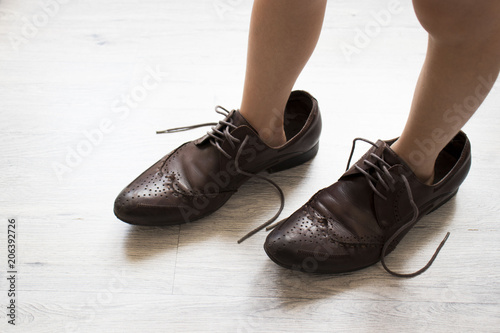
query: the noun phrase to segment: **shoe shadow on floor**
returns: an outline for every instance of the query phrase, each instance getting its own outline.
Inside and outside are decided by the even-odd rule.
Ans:
[[[276,290],[277,295],[285,307],[296,307],[298,303],[290,302],[290,299],[305,299],[300,304],[307,305],[308,303],[334,296],[341,298],[350,297],[354,294],[367,299],[371,299],[381,296],[391,297],[390,292],[395,288],[402,287],[409,279],[394,277],[385,271],[380,262],[370,267],[354,272],[338,274],[314,274],[291,270],[280,267],[269,260],[258,276],[265,276],[271,284],[271,290]],[[455,197],[439,209],[421,219],[412,229],[392,253],[386,257],[386,263],[391,270],[400,273],[411,273],[417,271],[426,264],[453,223],[455,208]],[[442,253],[434,263],[422,276],[430,274],[446,274],[443,269],[446,265],[440,266],[446,251],[446,245],[442,248]],[[453,232],[448,241],[453,243]],[[411,279],[419,279],[418,276]]]
[[[185,246],[190,244],[204,242],[215,237],[222,240],[236,243],[238,239],[273,216],[278,210],[280,202],[276,189],[266,182],[258,179],[251,179],[246,183],[229,200],[225,205],[211,215],[196,221],[176,226],[160,227],[131,226],[127,235],[124,246],[126,255],[129,259],[134,261],[147,259],[151,257],[170,250],[176,250],[179,245]],[[285,197],[285,208],[286,206],[286,197],[300,187],[309,171],[311,161],[295,168],[268,175],[263,174],[277,183],[283,190]],[[281,218],[286,217],[282,214]]]
[[[180,226],[158,227],[154,227],[136,226],[132,225],[128,231],[124,246],[124,250],[127,257],[131,262],[145,260],[168,251],[176,249],[178,244],[178,238]]]

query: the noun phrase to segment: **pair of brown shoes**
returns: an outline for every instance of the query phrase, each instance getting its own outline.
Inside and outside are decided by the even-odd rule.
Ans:
[[[470,143],[465,134],[461,131],[441,152],[436,162],[434,183],[430,186],[420,182],[405,162],[389,147],[396,140],[371,142],[372,148],[334,184],[318,192],[303,206],[289,217],[279,223],[267,237],[264,248],[270,258],[283,267],[318,273],[336,273],[356,270],[382,261],[383,266],[389,273],[399,276],[413,276],[421,273],[429,267],[444,242],[440,246],[431,260],[423,269],[411,274],[394,273],[385,265],[384,258],[422,217],[442,205],[455,195],[470,169],[471,159]],[[266,226],[277,218],[283,207],[283,195],[279,186],[270,179],[257,174],[262,171],[276,172],[302,164],[316,156],[321,129],[321,117],[317,102],[311,95],[303,91],[293,91],[284,112],[286,144],[272,149],[260,139],[257,133],[237,110],[228,111],[220,107],[216,109],[226,117],[214,125],[206,135],[196,140],[185,143],[164,157],[139,176],[118,195],[114,207],[115,216],[126,222],[139,225],[169,225],[185,223],[205,217],[219,208],[251,177],[263,178],[275,186],[280,192],[282,204],[277,214],[261,227]],[[166,132],[176,132],[198,126],[172,129]]]

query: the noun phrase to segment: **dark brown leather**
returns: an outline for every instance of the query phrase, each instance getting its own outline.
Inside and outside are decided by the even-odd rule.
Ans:
[[[466,177],[471,165],[471,150],[469,141],[464,133],[460,132],[442,151],[437,160],[435,170],[436,178],[434,184],[430,186],[420,182],[404,161],[398,157],[389,146],[396,140],[376,142],[378,147],[372,147],[355,165],[367,172],[377,180],[376,170],[366,160],[378,166],[382,164],[372,153],[381,158],[389,164],[388,171],[395,182],[383,174],[382,178],[389,186],[388,190],[380,181],[371,182],[384,198],[374,192],[365,175],[353,165],[336,183],[316,193],[307,203],[274,229],[268,236],[264,245],[265,251],[272,260],[283,267],[321,273],[338,273],[356,270],[377,263],[381,258],[383,246],[396,231],[406,223],[411,222],[414,213],[403,177],[407,179],[415,203],[418,208],[418,220],[450,199],[457,192],[459,187]],[[409,229],[402,233],[390,244],[387,253],[393,250]]]
[[[235,159],[239,151],[238,165],[240,169],[247,173],[257,173],[264,170],[275,172],[302,164],[316,155],[321,129],[321,118],[317,101],[305,91],[293,91],[290,97],[285,110],[284,124],[287,141],[283,146],[273,149],[261,141],[257,133],[238,111],[232,110],[226,118],[217,125],[217,131],[211,131],[212,135],[218,136],[221,140],[216,140],[208,134],[196,140],[185,143],[158,161],[127,186],[115,199],[114,212],[119,219],[132,224],[145,225],[168,225],[184,223],[201,218],[215,211],[225,203],[249,177],[238,172]],[[216,147],[215,143],[219,144],[221,149],[231,157],[229,159]],[[226,131],[230,133],[230,137],[219,134]],[[225,122],[234,125],[229,127]]]

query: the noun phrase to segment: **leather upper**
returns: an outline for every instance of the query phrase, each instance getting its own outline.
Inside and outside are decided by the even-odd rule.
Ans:
[[[284,125],[287,141],[283,146],[276,148],[269,147],[260,139],[257,133],[237,110],[231,111],[224,120],[218,123],[216,129],[219,133],[228,131],[228,135],[221,135],[211,130],[212,134],[220,138],[216,141],[212,136],[206,135],[196,140],[185,143],[161,159],[133,181],[120,193],[115,201],[114,211],[117,217],[129,223],[155,225],[184,223],[206,216],[224,204],[230,197],[249,177],[238,172],[236,165],[236,158],[238,153],[238,167],[246,172],[254,174],[306,153],[317,145],[321,131],[321,117],[317,102],[311,95],[302,91],[293,91],[285,109]],[[224,122],[234,125],[229,127]],[[228,154],[229,158],[222,151]]]
[[[408,181],[413,198],[418,208],[418,219],[441,205],[454,195],[465,178],[470,168],[471,159],[470,144],[464,133],[460,132],[442,151],[436,162],[436,174],[438,178],[433,185],[427,185],[418,180],[407,164],[396,155],[389,145],[396,140],[376,142],[378,147],[373,147],[334,184],[316,193],[308,202],[268,235],[265,248],[270,258],[282,266],[318,272],[345,272],[368,266],[379,261],[384,243],[401,227],[412,219],[414,212],[411,206],[408,191],[403,181],[403,175]],[[391,177],[382,175],[382,179],[388,184],[388,189],[379,181],[374,185],[381,195],[377,194],[370,186],[366,177],[358,168],[363,170],[378,179],[374,169],[371,165],[379,163],[373,154],[381,158],[390,165],[388,171]],[[390,253],[405,233],[404,233],[389,248]]]

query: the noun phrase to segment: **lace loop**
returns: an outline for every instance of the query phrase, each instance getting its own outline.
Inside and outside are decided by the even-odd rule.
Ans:
[[[175,133],[195,129],[201,127],[208,126],[212,126],[210,131],[206,133],[210,138],[210,143],[220,151],[226,158],[231,159],[231,155],[226,152],[220,145],[226,139],[234,150],[235,146],[235,142],[240,144],[240,140],[236,138],[230,134],[230,128],[234,129],[238,127],[228,121],[231,112],[223,107],[219,105],[215,107],[215,111],[219,114],[223,115],[226,118],[216,123],[205,123],[174,128],[169,129],[160,131],[156,131],[157,134],[164,134]]]

